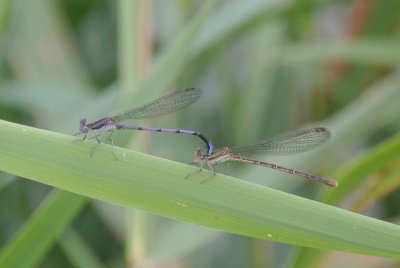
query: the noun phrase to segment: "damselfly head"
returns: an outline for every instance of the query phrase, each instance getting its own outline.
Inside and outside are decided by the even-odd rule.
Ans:
[[[203,161],[205,159],[206,155],[204,154],[200,148],[196,148],[195,151],[194,158],[194,162],[199,163]]]
[[[84,119],[80,119],[80,125],[79,130],[83,133],[85,133],[89,131],[89,127],[88,129],[86,122],[86,118],[82,118]]]

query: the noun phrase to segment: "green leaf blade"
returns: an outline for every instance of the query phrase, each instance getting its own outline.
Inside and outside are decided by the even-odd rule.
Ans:
[[[379,256],[398,258],[400,254],[400,230],[398,226],[289,194],[250,183],[223,175],[213,176],[208,170],[184,180],[185,175],[197,169],[183,164],[115,147],[115,152],[118,157],[117,161],[113,158],[110,145],[101,144],[91,159],[90,150],[96,143],[91,141],[73,142],[77,138],[1,121],[0,122],[0,169],[27,178],[65,190],[89,197],[125,206],[137,208],[173,219],[190,222],[246,236],[302,246],[333,250],[339,250]],[[205,183],[201,183],[205,178],[209,178]]]

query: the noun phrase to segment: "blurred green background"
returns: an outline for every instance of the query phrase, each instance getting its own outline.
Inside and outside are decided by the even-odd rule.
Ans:
[[[135,123],[147,126],[192,129],[199,131],[212,140],[217,148],[249,143],[310,125],[328,127],[333,133],[332,141],[309,153],[271,159],[276,163],[340,180],[339,189],[331,190],[296,177],[263,168],[233,163],[228,172],[236,177],[357,212],[386,221],[397,223],[400,210],[400,152],[394,149],[400,142],[400,74],[398,67],[400,60],[400,2],[396,0],[324,1],[318,0],[272,1],[128,1],[75,1],[20,1],[0,0],[0,119],[72,135],[77,132],[80,118],[85,117],[90,121],[139,105],[177,89],[199,86],[204,92],[203,97],[188,108],[171,115]],[[194,225],[178,222],[90,199],[80,210],[40,261],[37,267],[128,267],[187,267],[348,267],[397,267],[399,263],[388,259],[337,252],[321,252],[224,233]],[[4,246],[37,208],[50,196],[50,187],[1,172],[0,177],[0,247]],[[194,148],[202,145],[195,137],[178,135],[127,131],[113,136],[116,145],[186,163],[192,162]],[[222,164],[218,170],[224,172],[226,167]]]

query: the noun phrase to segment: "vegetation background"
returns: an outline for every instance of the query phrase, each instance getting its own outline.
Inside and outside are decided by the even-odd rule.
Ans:
[[[86,117],[91,121],[146,102],[177,89],[196,86],[204,90],[203,97],[191,106],[172,115],[134,123],[143,125],[198,130],[211,139],[217,148],[248,143],[311,125],[326,126],[334,133],[330,143],[316,150],[295,156],[274,158],[273,162],[340,180],[339,189],[331,190],[296,177],[263,168],[232,163],[228,174],[239,178],[397,224],[400,210],[400,156],[398,148],[400,143],[400,74],[398,67],[400,60],[400,2],[396,0],[323,1],[319,0],[267,1],[128,1],[72,1],[14,1],[0,0],[0,117],[5,120],[67,134],[77,133],[79,118]],[[377,257],[330,251],[314,250],[227,233],[126,208],[91,198],[78,204],[72,218],[55,218],[60,235],[47,244],[29,266],[38,267],[316,267],[397,267],[398,261]],[[21,228],[29,226],[34,211],[47,206],[56,194],[51,187],[6,173],[0,173],[0,257]],[[202,145],[195,137],[159,133],[125,132],[113,136],[116,145],[184,163],[191,162],[194,148]],[[31,250],[19,254],[28,258]]]

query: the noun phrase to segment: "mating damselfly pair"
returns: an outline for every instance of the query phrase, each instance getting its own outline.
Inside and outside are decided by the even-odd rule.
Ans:
[[[198,148],[195,151],[194,161],[200,165],[199,173],[206,164],[215,175],[213,165],[228,161],[235,161],[248,163],[263,166],[303,177],[313,181],[319,182],[331,187],[337,187],[337,181],[317,176],[293,169],[243,156],[248,154],[261,153],[268,155],[287,155],[306,151],[312,149],[325,143],[330,139],[331,135],[330,131],[326,128],[322,127],[311,128],[297,131],[257,142],[253,144],[236,146],[231,148],[225,147],[214,151],[213,142],[197,131],[182,129],[146,127],[131,125],[121,124],[122,121],[133,119],[140,119],[160,116],[177,111],[185,107],[194,102],[201,97],[202,91],[197,88],[187,88],[187,89],[176,91],[136,108],[131,109],[127,111],[111,117],[106,117],[96,121],[97,122],[87,124],[86,119],[80,119],[80,132],[74,135],[83,134],[83,140],[88,139],[94,139],[100,144],[99,136],[105,132],[109,132],[107,139],[113,144],[111,137],[114,131],[126,129],[184,134],[196,136],[204,142],[206,148],[205,152]]]

